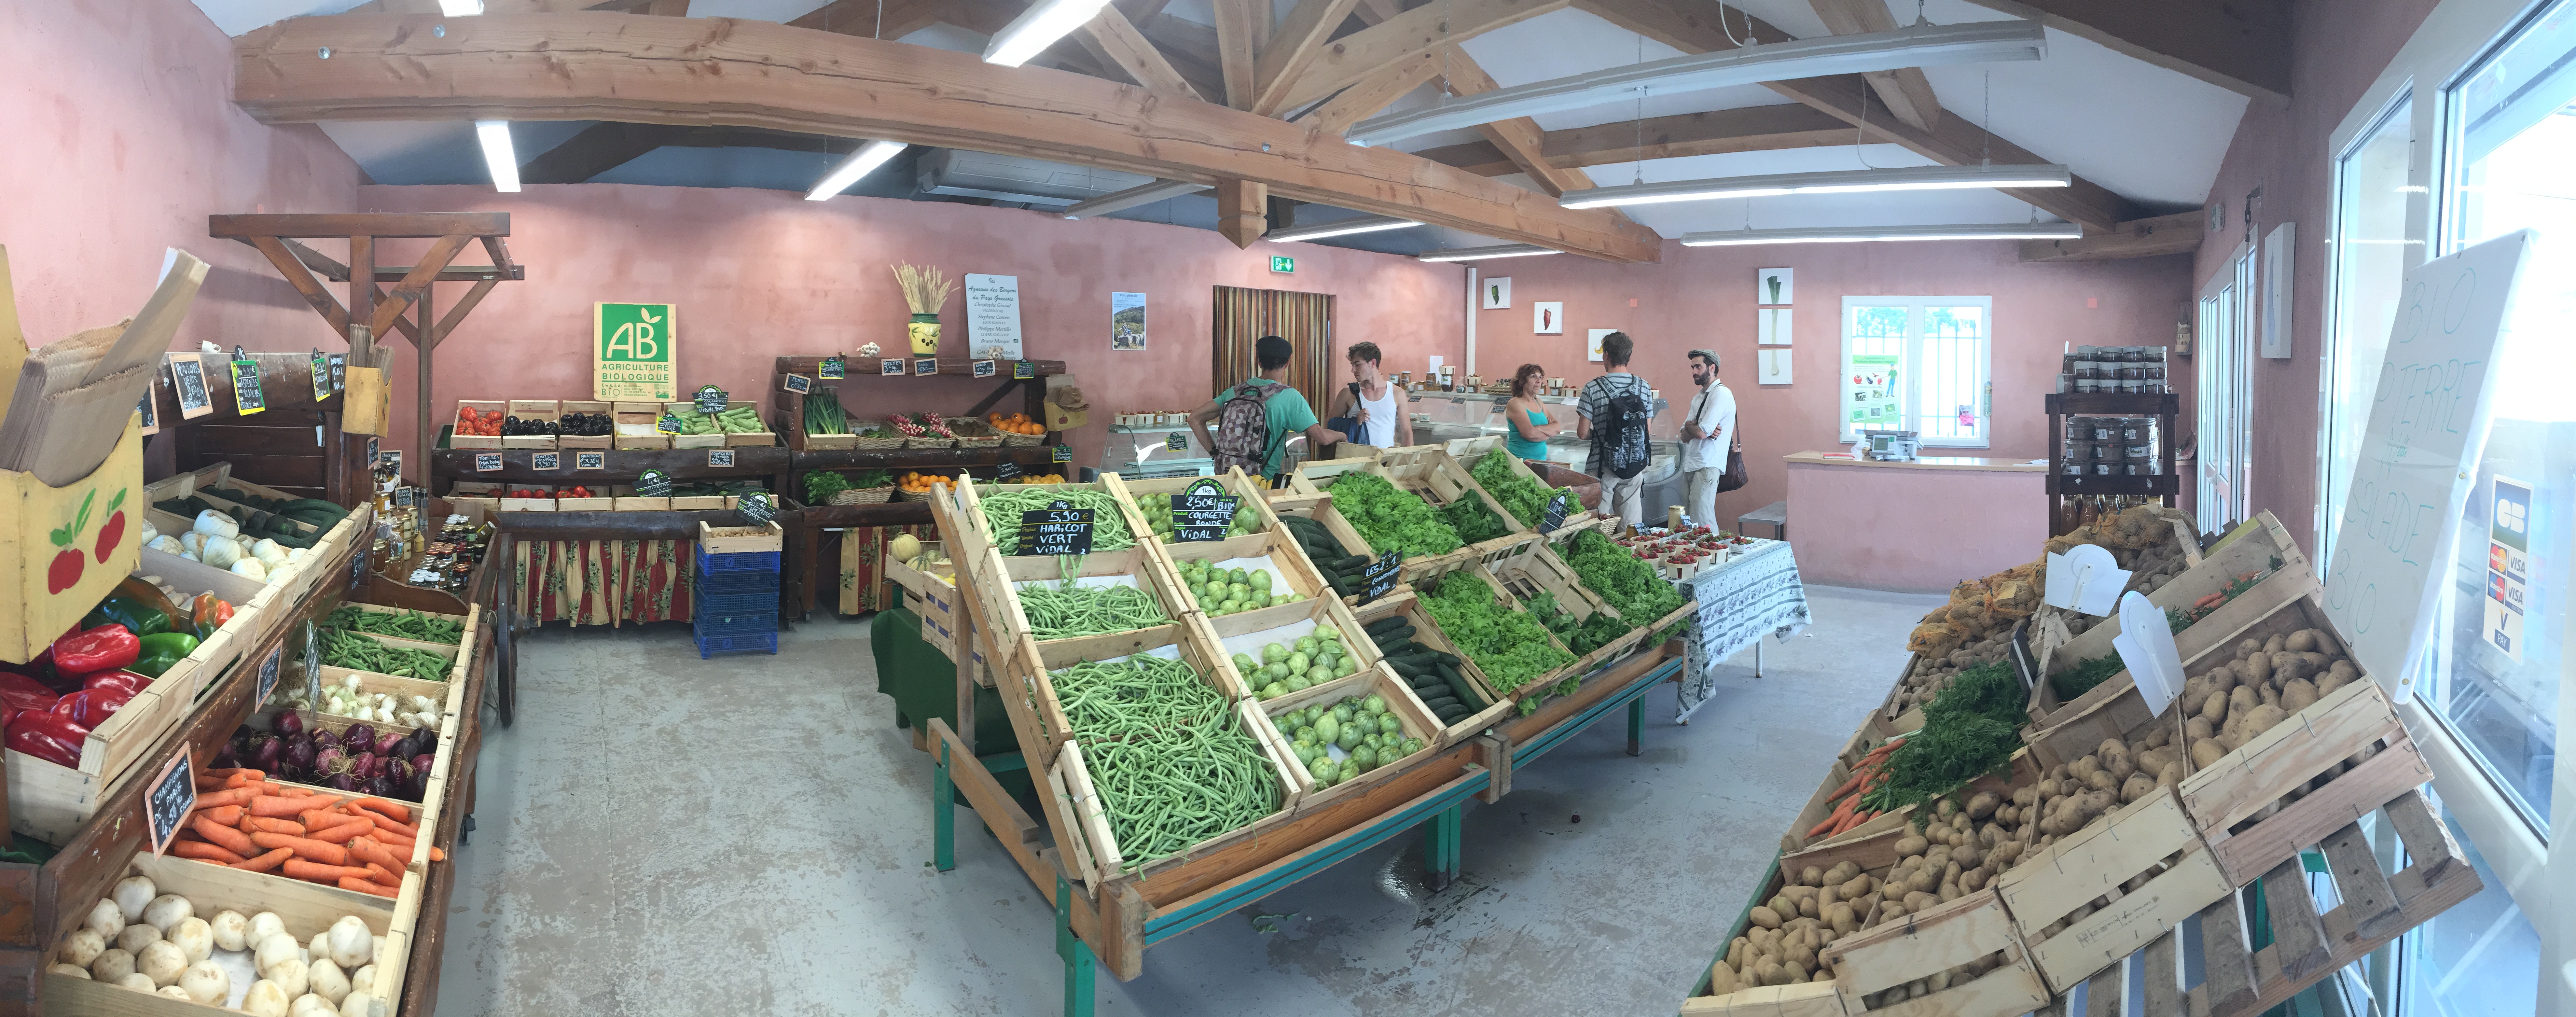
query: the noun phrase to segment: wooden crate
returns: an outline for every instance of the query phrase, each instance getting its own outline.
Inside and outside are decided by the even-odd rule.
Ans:
[[[1257,709],[1279,737],[1277,750],[1300,789],[1301,804],[1314,804],[1338,798],[1351,791],[1376,785],[1402,771],[1406,766],[1437,754],[1440,723],[1416,695],[1385,666],[1379,663],[1350,676],[1257,704]],[[1293,754],[1293,732],[1278,726],[1276,718],[1290,711],[1317,704],[1327,705],[1349,696],[1381,695],[1392,715],[1398,717],[1404,736],[1422,739],[1425,748],[1393,761],[1386,761],[1356,777],[1318,790],[1312,772]]]
[[[2000,876],[1996,886],[2040,972],[2054,993],[2063,993],[2144,946],[2192,914],[2229,896],[2233,887],[2186,816],[2181,802],[2170,788],[2161,788],[2041,850],[2036,860],[2022,862]],[[2106,896],[2110,904],[2060,927],[2059,923],[2077,909]],[[2120,887],[2161,865],[2167,866],[2131,892]]]
[[[1401,489],[1418,496],[1438,510],[1470,496],[1479,499],[1506,525],[1505,534],[1435,558],[1405,561],[1402,572],[1408,582],[1416,582],[1478,563],[1491,563],[1528,551],[1541,536],[1512,516],[1474,480],[1466,468],[1442,450],[1429,450],[1402,465],[1380,465],[1376,471]]]
[[[1269,508],[1279,517],[1297,517],[1312,520],[1323,527],[1332,544],[1343,552],[1343,556],[1364,555],[1374,559],[1375,552],[1333,505],[1330,494],[1304,495],[1290,495],[1269,500]],[[1309,565],[1316,565],[1319,577],[1325,573],[1314,560],[1316,553],[1307,550],[1301,542],[1299,549],[1307,557]],[[1357,603],[1357,591],[1341,597],[1345,604]]]
[[[499,449],[504,447],[500,436],[470,435],[463,433],[464,409],[473,409],[477,411],[500,410],[507,417],[509,402],[496,400],[457,400],[457,412],[452,415],[449,447],[459,449]]]
[[[996,642],[1007,645],[1023,637],[1034,638],[1019,589],[1021,585],[1050,585],[1062,580],[1069,566],[1078,585],[1122,585],[1143,588],[1159,606],[1170,621],[1140,631],[1166,628],[1189,611],[1188,601],[1144,545],[1119,551],[1101,552],[1079,557],[1035,556],[1002,557],[987,548],[987,560],[976,567],[978,576],[998,576],[1001,580],[979,583],[978,594],[984,597],[987,623],[998,629]],[[1088,641],[1085,645],[1102,646],[1099,640],[1119,634],[1110,634],[1037,641],[1042,651],[1062,642]]]
[[[1213,479],[1224,488],[1223,493],[1240,497],[1239,507],[1250,509],[1257,520],[1252,532],[1266,532],[1277,525],[1277,515],[1269,501],[1266,489],[1243,474],[1239,466],[1218,477],[1180,477],[1149,479],[1128,479],[1116,473],[1103,474],[1102,484],[1142,517],[1139,499],[1141,495],[1158,494],[1179,496],[1198,480]]]
[[[559,419],[561,403],[557,400],[535,400],[513,399],[508,401],[506,416],[516,417],[523,421],[554,421]],[[514,436],[504,435],[499,440],[502,449],[542,451],[558,449],[557,435],[528,435]]]
[[[1475,467],[1485,456],[1498,449],[1502,450],[1510,472],[1528,480],[1544,489],[1555,490],[1546,479],[1530,468],[1524,460],[1503,448],[1504,439],[1498,435],[1480,438],[1454,440],[1447,445],[1447,453],[1472,474]],[[1578,497],[1569,513],[1555,530],[1544,531],[1544,535],[1552,539],[1587,529],[1605,517],[1583,507]],[[1536,524],[1528,524],[1530,529],[1537,530]]]
[[[1508,558],[1492,566],[1479,565],[1487,580],[1524,600],[1544,591],[1555,596],[1557,604],[1581,622],[1600,612],[1619,619],[1619,613],[1587,589],[1544,540],[1529,543],[1530,553]],[[1696,612],[1695,603],[1658,622],[1631,625],[1627,633],[1584,654],[1566,672],[1577,675],[1589,675],[1637,650],[1652,633],[1675,620],[1684,612]]]
[[[1520,687],[1503,692],[1507,698],[1518,701],[1546,694],[1549,688],[1569,674],[1579,674],[1573,669],[1581,663],[1553,632],[1546,632],[1548,644],[1574,658],[1568,663],[1534,678]],[[1484,588],[1499,606],[1512,612],[1527,615],[1526,609],[1494,580],[1489,570],[1472,562],[1462,570],[1446,573],[1439,577],[1441,582],[1472,582]]]
[[[1124,633],[1052,641],[1043,645],[1024,635],[1001,645],[1012,646],[1004,683],[1020,686],[1001,690],[1003,695],[1021,694],[1032,707],[1041,759],[1048,762],[1075,737],[1055,689],[1053,672],[1087,661],[1113,661],[1143,653],[1187,662],[1204,682],[1229,702],[1249,697],[1202,617],[1190,614],[1168,625]]]
[[[1151,556],[1165,572],[1165,581],[1183,597],[1182,608],[1205,613],[1211,605],[1200,604],[1200,598],[1187,590],[1178,569],[1182,562],[1201,561],[1230,568],[1265,569],[1271,574],[1273,596],[1291,592],[1311,599],[1338,599],[1291,535],[1275,526],[1262,532],[1219,541],[1152,545]]]
[[[406,609],[353,601],[347,601],[342,606],[366,612],[396,615],[421,615],[456,622],[463,628],[462,638],[470,638],[480,612],[479,606],[469,605],[469,613],[464,615]],[[379,638],[393,645],[410,645],[454,649],[457,644],[447,644],[380,636]]]
[[[1331,483],[1345,473],[1369,470],[1378,463],[1378,455],[1373,454],[1328,460],[1308,460],[1299,464],[1289,472],[1287,492],[1292,496],[1309,497],[1323,493]]]
[[[1847,1010],[1833,983],[1829,981],[1745,989],[1725,996],[1695,996],[1685,1000],[1679,1012],[1687,1017],[1847,1017]]]
[[[1512,699],[1497,692],[1479,669],[1439,628],[1412,593],[1401,591],[1357,608],[1353,613],[1363,626],[1393,616],[1402,616],[1415,628],[1413,640],[1425,646],[1460,658],[1458,672],[1468,691],[1487,703],[1486,707],[1440,729],[1439,737],[1433,740],[1435,748],[1443,748],[1472,737],[1509,717],[1514,709]]]
[[[2243,889],[2230,892],[2199,911],[2198,957],[2180,957],[2185,942],[2178,931],[2165,931],[2144,946],[2141,974],[2146,1013],[2209,1017],[2253,1017],[2283,1005],[2299,993],[2480,891],[2482,882],[2420,790],[2411,789],[2379,805],[2375,819],[2392,827],[2404,844],[2407,867],[2393,872],[2378,862],[2357,816],[2319,843],[2338,906],[2320,915],[2306,869],[2295,859],[2286,860]],[[2245,897],[2261,893],[2274,942],[2259,950],[2249,949],[2245,930],[2253,923]],[[2092,978],[2089,991],[2113,999],[2127,996],[2129,965],[2118,965]],[[2204,973],[2204,983],[2184,990],[2180,976],[2186,968]]]
[[[1226,665],[1249,695],[1257,697],[1267,681],[1255,682],[1256,675],[1244,674],[1231,661],[1232,654],[1245,653],[1258,660],[1260,647],[1270,642],[1293,643],[1295,639],[1311,633],[1319,625],[1329,625],[1341,632],[1352,661],[1361,671],[1376,665],[1384,658],[1346,605],[1332,597],[1317,597],[1224,616],[1209,616],[1205,618]]]
[[[2189,661],[2255,619],[2268,615],[2285,603],[2316,591],[2320,587],[2304,556],[2268,512],[2246,525],[2252,532],[2229,542],[2146,598],[2160,608],[2182,609],[2249,573],[2268,573],[2255,585],[2174,636],[2181,658]],[[2086,661],[2115,654],[2112,641],[2122,630],[2115,614],[2079,635],[2067,637],[2061,620],[2035,617],[2030,639],[2042,677],[2058,674]],[[2125,669],[2073,700],[2061,701],[2049,681],[2037,681],[2028,706],[2033,725],[2045,729],[2119,696],[2134,684]]]
[[[2359,815],[2432,779],[2429,769],[2378,683],[2365,677],[2330,693],[2182,782],[2179,789],[2184,807],[2232,883],[2247,883]],[[2346,770],[2345,759],[2368,748],[2375,754]],[[2297,800],[2275,810],[2270,808],[2296,792]],[[2329,782],[2311,789],[2309,784],[2322,776]]]
[[[921,618],[923,639],[953,661],[956,657],[957,600],[956,567],[954,562],[933,563],[928,569],[915,569],[909,563],[887,556],[882,563],[885,576],[912,595],[910,605]],[[972,651],[985,685],[991,684],[988,674],[980,670],[988,666],[980,644]],[[939,542],[925,542],[925,551],[942,549]]]
[[[1260,750],[1277,782],[1278,806],[1271,814],[1246,826],[1207,838],[1173,855],[1144,863],[1127,856],[1120,846],[1099,791],[1093,782],[1081,741],[1066,741],[1050,766],[1054,779],[1061,781],[1067,793],[1068,814],[1073,817],[1095,868],[1102,877],[1124,870],[1142,880],[1184,864],[1194,855],[1241,836],[1254,835],[1285,823],[1293,816],[1299,788],[1290,768],[1279,758],[1275,733],[1265,735],[1266,719],[1248,702],[1239,701],[1231,706],[1233,721]]]
[[[112,451],[90,474],[59,487],[50,486],[30,472],[0,471],[0,539],[5,539],[6,580],[0,582],[0,657],[21,663],[33,660],[115,588],[138,560],[141,527],[137,523],[150,508],[148,489],[143,483],[140,424],[130,419]],[[111,522],[118,528],[114,539],[106,539]]]
[[[778,552],[783,549],[783,529],[775,520],[760,526],[738,527],[715,527],[702,520],[699,524],[698,546],[700,550],[709,555],[743,553]]]
[[[971,521],[971,525],[954,528],[964,532],[943,532],[943,537],[953,545],[951,557],[971,563],[984,561],[984,550],[991,549],[1005,557],[1011,556],[999,550],[1002,546],[1016,547],[1017,531],[1014,525],[1007,545],[992,531],[982,509],[985,493],[998,485],[970,479],[968,483],[935,485],[930,498],[949,498],[953,509]],[[1116,509],[1131,534],[1151,534],[1151,528],[1125,499],[1117,499],[1105,481],[1085,484],[1044,485],[1053,490],[1084,490],[1113,495]],[[1149,538],[1138,541],[1138,546],[1152,545],[1153,541]]]
[[[1915,830],[1915,808],[1911,806],[1877,816],[1850,830],[1831,837],[1811,836],[1805,833],[1829,816],[1838,800],[1826,797],[1849,779],[1850,767],[1837,761],[1832,782],[1821,786],[1783,837],[1784,864],[1796,871],[1811,865],[1828,869],[1847,859],[1867,869],[1883,868],[1902,860],[1894,856],[1894,844]],[[2008,799],[2014,789],[2037,784],[2044,774],[2024,749],[2015,752],[2002,772],[1983,775],[1947,797],[1962,803],[1979,792],[1993,792]]]
[[[2047,1003],[2050,993],[1996,891],[1986,888],[1892,923],[1854,933],[1824,947],[1818,959],[1835,973],[1831,983],[1849,1014],[1875,1013],[1896,1017],[2017,1017]],[[1870,1006],[1866,1002],[1886,990],[1998,954],[2004,963],[1969,981],[1953,983],[1928,995]]]
[[[234,617],[187,656],[160,675],[85,738],[78,767],[67,768],[12,749],[5,754],[11,828],[58,845],[64,843],[95,814],[113,788],[196,708],[201,693],[245,667],[257,668],[259,661],[245,659],[248,652],[267,641],[291,612],[282,602],[279,588],[178,557],[146,551],[154,559],[135,569],[137,575],[156,575],[184,593],[210,592],[235,605]]]

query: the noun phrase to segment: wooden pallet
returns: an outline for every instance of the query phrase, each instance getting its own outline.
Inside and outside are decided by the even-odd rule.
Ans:
[[[2174,636],[2181,657],[2188,662],[2244,626],[2319,588],[2308,562],[2280,524],[2267,512],[2240,528],[2224,545],[2146,598],[2165,610],[2185,608],[2248,573],[2269,573],[2255,585]],[[2122,631],[2117,616],[2106,618],[2080,635],[2067,636],[2060,611],[2045,607],[2029,629],[2041,676],[2056,675],[2086,661],[2115,654],[2112,640]],[[2134,684],[2125,669],[2073,700],[2061,702],[2048,680],[2035,683],[2028,709],[2034,727],[2046,728],[2116,697]]]
[[[1439,628],[1411,592],[1400,592],[1359,607],[1354,613],[1363,626],[1391,616],[1402,615],[1416,629],[1413,640],[1423,645],[1460,658],[1459,675],[1475,693],[1487,701],[1487,707],[1439,730],[1438,737],[1432,739],[1435,748],[1443,748],[1475,736],[1508,717],[1513,709],[1512,700],[1496,691],[1481,670]]]
[[[2179,955],[2184,942],[2177,930],[2164,929],[2142,948],[2145,1013],[2209,1017],[2249,1017],[2266,1012],[2482,890],[2482,882],[2419,788],[2411,788],[2378,806],[2377,817],[2395,830],[2406,849],[2407,866],[2392,872],[2378,863],[2357,818],[2318,840],[2340,905],[2319,915],[2304,866],[2295,855],[2262,873],[2259,879],[2199,910],[2201,956],[2191,965]],[[2248,949],[2249,895],[2261,892],[2275,942],[2259,950]],[[2096,999],[2125,999],[2130,965],[2117,964],[2089,980],[2089,992]],[[2205,983],[2185,989],[2179,975],[2189,967],[2204,971]]]
[[[2228,895],[2231,887],[2170,788],[2161,788],[2041,850],[2035,860],[2018,863],[1998,878],[1997,889],[2022,938],[2030,945],[2037,968],[2052,990],[2060,994],[2139,949],[2189,915]],[[2110,904],[2060,926],[2075,910],[2107,895]],[[2167,866],[2131,892],[2120,887],[2160,866]]]

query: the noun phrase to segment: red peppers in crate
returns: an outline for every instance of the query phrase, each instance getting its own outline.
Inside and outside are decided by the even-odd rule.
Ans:
[[[120,688],[103,687],[88,689],[64,696],[51,711],[56,715],[70,718],[85,730],[94,729],[133,699],[134,693]]]
[[[51,647],[54,667],[61,675],[83,675],[91,672],[126,667],[135,663],[140,653],[141,641],[135,633],[121,625],[110,623],[65,636],[57,640]]]
[[[92,673],[82,677],[82,689],[113,688],[120,689],[131,695],[137,695],[152,682],[152,678],[130,671],[120,669]]]
[[[8,722],[5,740],[6,748],[68,768],[78,768],[82,751],[89,729],[67,716],[55,713],[25,712]]]

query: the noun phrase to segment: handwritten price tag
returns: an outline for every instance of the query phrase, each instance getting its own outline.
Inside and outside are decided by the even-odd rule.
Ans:
[[[913,370],[916,376],[926,376],[938,373],[938,364],[936,358],[915,358]]]
[[[605,451],[578,451],[576,455],[576,470],[603,470],[605,466]]]
[[[995,362],[991,360],[978,360],[973,363],[972,370],[972,378],[987,378],[994,377],[997,371]]]
[[[711,449],[708,453],[707,465],[711,468],[731,468],[735,466],[735,452],[731,449]]]
[[[474,469],[479,472],[491,472],[503,469],[503,454],[496,452],[484,452],[474,454]]]
[[[560,469],[560,454],[556,452],[536,452],[531,454],[531,470],[551,471]]]

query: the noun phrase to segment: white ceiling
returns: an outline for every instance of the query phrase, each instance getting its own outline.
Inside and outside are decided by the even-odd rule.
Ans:
[[[2045,61],[1924,71],[1949,116],[1964,117],[2157,213],[2201,204],[2248,101],[2243,96],[2051,29]],[[2031,207],[1997,192],[1968,190],[1894,195],[1815,196],[1636,207],[1630,217],[1668,237],[1703,230],[1835,225],[2021,222],[2033,217]],[[1503,87],[1679,55],[1588,13],[1569,8],[1469,39],[1462,47]],[[473,183],[488,179],[469,129],[459,123],[346,122],[323,128],[379,184]],[[595,178],[620,183],[802,189],[832,161],[824,154],[759,148],[664,148]],[[1592,167],[1589,175],[1604,184],[1802,171],[1927,164],[1927,160],[1891,144],[1714,155]],[[1536,116],[1541,127],[1553,131],[1695,112],[1789,103],[1765,88],[1752,86],[1687,93]],[[285,17],[346,11],[360,0],[194,0],[222,31],[237,35]],[[1723,4],[1730,26],[1745,11],[1799,38],[1826,32],[1807,0],[1751,0]],[[693,0],[691,16],[787,21],[821,6],[821,0]],[[2006,15],[1962,0],[1887,0],[1899,25],[1923,16],[1936,24],[2008,19]],[[1328,241],[1335,244],[1403,251],[1489,242],[1457,232],[1422,229]],[[1195,195],[1120,213],[1121,217],[1214,227],[1214,201]],[[513,129],[520,159],[530,159],[590,125],[575,123],[518,123]],[[939,24],[904,37],[905,43],[979,52],[986,39],[974,32]],[[891,196],[908,192],[912,170],[908,160],[869,179],[861,191]],[[1483,140],[1471,129],[1410,138],[1399,147],[1413,151]],[[1169,0],[1165,13],[1204,25],[1213,22],[1210,0]],[[1438,101],[1438,89],[1427,85],[1395,103],[1399,110]],[[1283,18],[1297,0],[1272,0],[1273,10]],[[1536,189],[1516,173],[1496,180]],[[1316,208],[1309,218],[1329,218],[1340,213]]]

